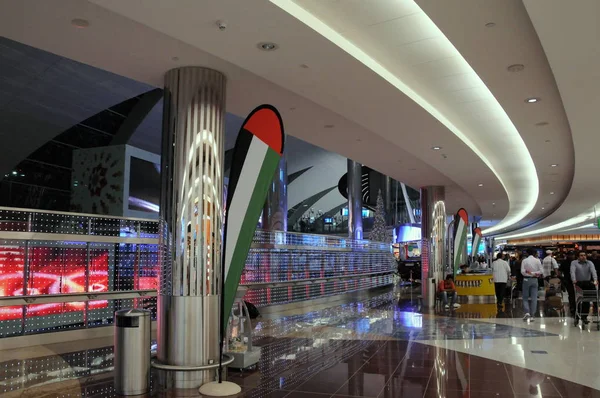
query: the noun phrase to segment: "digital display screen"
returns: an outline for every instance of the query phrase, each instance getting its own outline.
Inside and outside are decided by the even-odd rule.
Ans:
[[[85,266],[87,253],[85,248],[33,247],[29,249],[30,261],[26,295],[37,295],[85,292]],[[24,246],[0,246],[0,297],[21,296],[24,292]],[[108,291],[108,260],[109,256],[107,250],[94,250],[93,256],[90,260],[89,292],[101,292]],[[62,312],[80,311],[85,308],[85,302],[75,302],[71,303],[52,303],[33,305],[28,306],[27,312],[28,316],[38,316],[54,314]],[[0,320],[20,319],[23,314],[21,306],[0,307]],[[102,308],[107,307],[107,300],[89,301],[89,308]],[[68,250],[68,256],[64,250]]]
[[[158,213],[159,209],[161,179],[160,174],[160,165],[141,159],[134,157],[130,157],[130,174],[128,208],[132,210],[155,213]]]

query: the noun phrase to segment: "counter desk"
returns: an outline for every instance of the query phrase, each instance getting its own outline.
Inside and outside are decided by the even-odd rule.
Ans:
[[[493,275],[490,269],[490,271],[486,273],[469,273],[456,275],[455,280],[455,285],[457,293],[460,302],[495,302],[495,292]]]

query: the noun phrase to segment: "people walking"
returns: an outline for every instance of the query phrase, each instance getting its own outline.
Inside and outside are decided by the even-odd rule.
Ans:
[[[559,267],[557,261],[553,258],[551,249],[546,251],[547,256],[544,258],[542,263],[543,267],[543,275],[544,279],[549,279],[552,275],[553,271],[555,274]]]
[[[569,251],[565,259],[561,261],[559,270],[562,278],[561,281],[562,284],[565,288],[568,294],[569,305],[569,309],[571,316],[575,317],[575,291],[573,282],[572,282],[570,270],[571,264],[576,258],[573,251]]]
[[[533,322],[537,308],[538,294],[538,280],[543,274],[543,268],[539,259],[535,257],[536,251],[531,248],[527,250],[528,257],[524,259],[521,264],[521,273],[523,276],[523,286],[522,290],[523,306],[525,314],[522,320]]]
[[[498,309],[501,311],[504,303],[504,297],[506,290],[507,284],[510,279],[511,274],[511,270],[509,264],[504,260],[504,256],[502,252],[499,252],[495,260],[492,264],[494,283]]]
[[[585,290],[589,290],[598,287],[598,276],[593,262],[587,259],[587,255],[585,251],[580,251],[577,260],[575,260],[571,263],[570,272],[573,284]],[[584,324],[589,323],[587,317],[589,312],[590,304],[589,302],[581,302],[581,317]],[[577,316],[574,321],[578,322]]]

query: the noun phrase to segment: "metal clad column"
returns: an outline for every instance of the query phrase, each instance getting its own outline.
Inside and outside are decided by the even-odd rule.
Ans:
[[[421,188],[421,211],[422,257],[422,297],[424,306],[433,307],[435,300],[436,288],[436,284],[445,278],[446,260],[445,252],[446,244],[446,227],[445,191],[443,186],[431,186]]]
[[[285,154],[281,158],[279,165],[269,189],[262,215],[262,228],[265,230],[270,230],[287,231],[287,215],[288,211],[287,194],[287,160]]]
[[[221,251],[223,202],[223,174],[225,95],[226,77],[218,71],[200,67],[184,67],[167,72],[165,79],[162,149],[162,185],[160,215],[161,229],[160,242],[163,252],[158,301],[158,359],[160,363],[171,365],[199,366],[217,362],[219,350],[219,283]],[[214,379],[214,371],[197,372],[173,372],[172,386],[176,388],[194,388]]]
[[[348,225],[350,238],[355,239],[363,239],[362,213],[362,166],[361,164],[350,159],[348,159],[347,173],[348,189]]]

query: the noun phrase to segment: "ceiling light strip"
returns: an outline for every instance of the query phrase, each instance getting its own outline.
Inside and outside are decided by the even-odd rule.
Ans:
[[[504,240],[505,239],[510,239],[540,234],[558,230],[566,230],[566,228],[576,226],[583,223],[589,223],[590,220],[596,219],[596,212],[593,210],[565,221],[542,228],[538,229],[515,234],[497,237],[496,239]],[[600,206],[600,202],[599,204],[596,206]]]
[[[357,46],[300,6],[291,0],[269,0],[274,4],[326,38],[369,68],[405,94],[444,125],[470,148],[489,168],[496,176],[507,193],[511,209],[516,195],[508,191],[502,178],[491,163],[466,135],[438,110],[405,83]],[[520,221],[534,209],[539,193],[539,182],[535,166],[530,154],[522,138],[508,116],[503,112],[509,125],[515,131],[506,138],[517,147],[521,147],[525,166],[522,171],[527,177],[527,182],[532,189],[524,207],[516,211],[512,208],[503,220],[494,226],[483,231],[482,234],[491,234],[511,226]],[[436,26],[441,36],[443,36],[458,56],[463,57],[454,46]],[[482,80],[481,85],[486,88],[491,98],[496,99]],[[477,74],[472,70],[475,75],[481,80]]]

